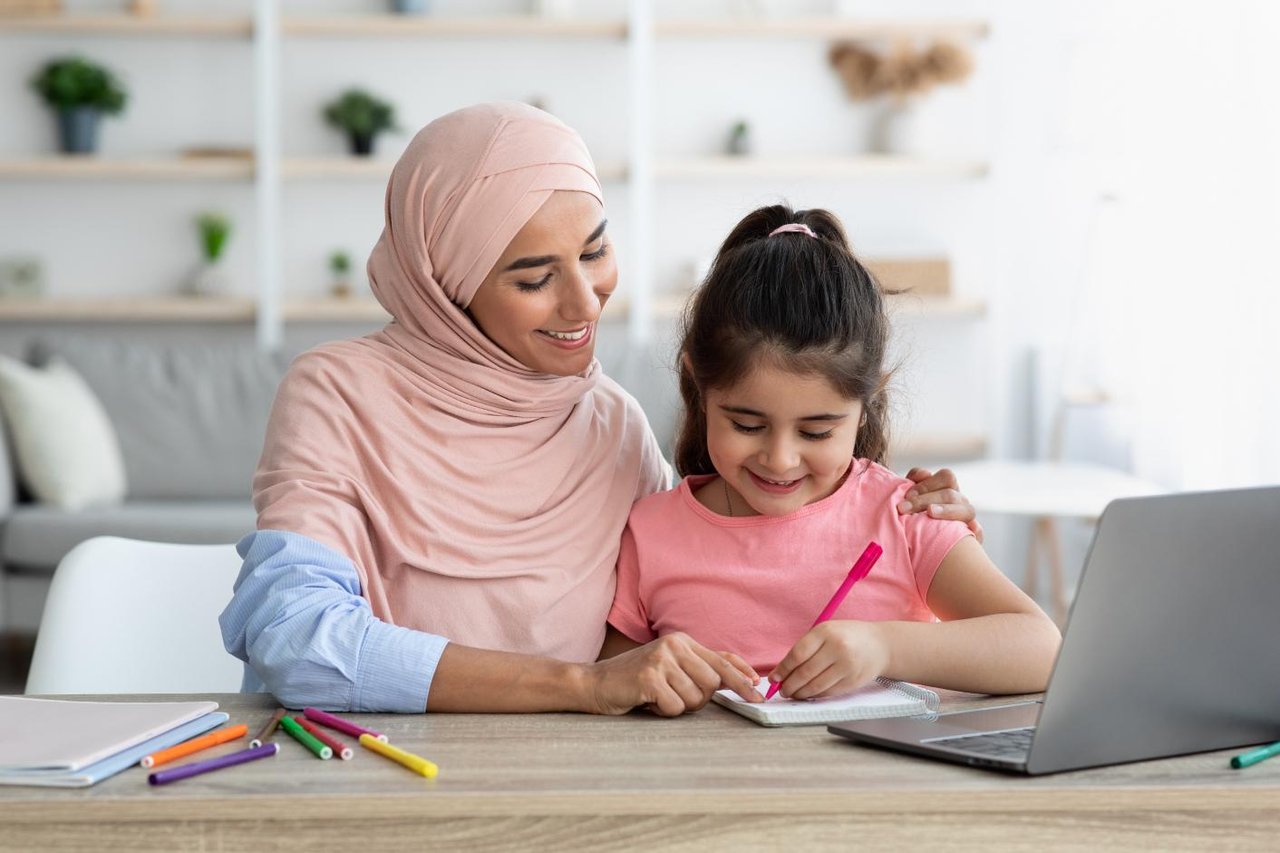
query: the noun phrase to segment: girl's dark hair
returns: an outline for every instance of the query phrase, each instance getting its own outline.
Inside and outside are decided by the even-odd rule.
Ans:
[[[676,443],[675,462],[680,475],[715,473],[707,448],[705,392],[731,387],[762,361],[794,373],[822,375],[846,399],[862,401],[865,421],[858,432],[853,455],[882,463],[888,446],[886,375],[883,368],[888,338],[888,322],[881,287],[854,255],[838,217],[822,209],[794,211],[782,204],[757,209],[740,221],[721,246],[706,279],[685,311],[680,349],[680,388],[685,410]],[[788,222],[807,225],[818,237],[792,232],[767,235]]]

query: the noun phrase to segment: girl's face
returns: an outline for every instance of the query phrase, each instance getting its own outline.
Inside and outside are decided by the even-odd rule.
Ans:
[[[834,493],[850,467],[862,409],[861,401],[845,399],[822,375],[796,374],[771,366],[759,365],[733,387],[709,391],[705,396],[708,450],[714,466],[729,486],[732,514],[786,515]]]
[[[588,193],[556,190],[516,235],[476,292],[467,310],[478,326],[494,343],[531,370],[565,376],[582,373],[590,364],[594,355],[596,325],[604,305],[617,285],[617,270],[600,203]]]

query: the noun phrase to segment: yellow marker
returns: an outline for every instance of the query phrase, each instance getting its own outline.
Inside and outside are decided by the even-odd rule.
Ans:
[[[383,742],[368,734],[360,734],[359,743],[369,749],[386,757],[427,778],[435,778],[438,773],[438,767],[433,762]]]

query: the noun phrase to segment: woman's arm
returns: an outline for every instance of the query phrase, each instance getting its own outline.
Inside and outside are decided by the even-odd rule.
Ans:
[[[674,715],[699,708],[722,686],[747,689],[755,685],[724,656],[707,651],[683,635],[675,635],[596,664],[574,664],[547,658],[466,647],[433,635],[378,621],[361,595],[358,574],[348,559],[312,539],[283,531],[260,531],[245,538],[238,546],[245,561],[232,601],[219,618],[227,651],[247,662],[269,691],[288,707],[318,706],[329,710],[410,712],[436,711],[489,712],[578,711],[619,715],[639,705],[651,705],[659,714]]]
[[[391,625],[376,618],[361,594],[359,576],[350,560],[312,539],[284,531],[260,531],[244,538],[237,546],[244,562],[232,599],[219,618],[225,645],[229,653],[245,661],[269,691],[288,707],[317,706],[329,710],[422,712],[440,655],[448,643],[445,638]]]
[[[1041,609],[997,569],[975,539],[966,536],[952,548],[937,569],[926,600],[943,623],[833,621],[817,626],[797,642],[770,677],[782,681],[782,694],[801,699],[846,692],[881,676],[950,689],[983,693],[1035,693],[1045,688],[1061,639],[1058,629]]]
[[[755,695],[756,676],[739,657],[709,651],[686,635],[675,632],[642,646],[618,634],[623,640],[605,644],[612,653],[591,664],[573,664],[550,659],[471,648],[450,643],[437,666],[428,703],[429,711],[512,712],[570,711],[619,715],[644,704],[661,716],[674,716],[703,707],[715,691],[727,686],[745,697]]]

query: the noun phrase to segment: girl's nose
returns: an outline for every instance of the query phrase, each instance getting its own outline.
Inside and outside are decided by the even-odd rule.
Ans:
[[[767,443],[762,453],[761,462],[764,468],[771,473],[781,476],[793,471],[798,467],[800,459],[797,451],[792,441],[787,436],[776,436]]]

